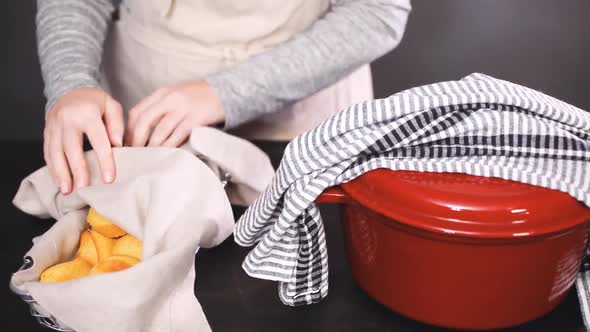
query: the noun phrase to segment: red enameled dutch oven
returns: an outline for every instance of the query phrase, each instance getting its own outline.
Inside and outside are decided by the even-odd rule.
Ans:
[[[490,329],[514,326],[541,316],[555,307],[567,294],[574,282],[586,247],[590,210],[566,193],[501,179],[474,176],[462,174],[395,171],[379,169],[367,173],[348,183],[329,189],[318,198],[318,203],[342,203],[344,234],[348,259],[354,278],[369,295],[394,311],[411,318],[434,325],[463,329]]]

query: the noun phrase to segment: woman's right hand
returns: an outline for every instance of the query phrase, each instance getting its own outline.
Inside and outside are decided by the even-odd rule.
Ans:
[[[44,135],[44,158],[54,179],[59,187],[61,192],[65,194],[72,192],[74,187],[79,188],[89,185],[89,172],[83,149],[83,138],[85,134],[97,156],[102,177],[105,183],[111,183],[115,178],[115,166],[111,146],[121,146],[124,129],[123,115],[121,105],[101,89],[95,88],[78,88],[61,96],[47,113],[46,117]]]

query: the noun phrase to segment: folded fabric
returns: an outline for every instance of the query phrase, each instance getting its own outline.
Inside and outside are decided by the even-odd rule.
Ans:
[[[231,203],[235,205],[248,206],[254,202],[270,183],[274,174],[274,170],[268,156],[253,144],[245,140],[209,127],[204,127],[193,130],[189,140],[182,148],[196,155],[207,163],[210,168],[221,178],[227,181],[226,191]]]
[[[244,246],[257,245],[246,257],[242,267],[253,277],[279,281],[279,296],[283,303],[290,305],[308,304],[321,300],[328,293],[328,260],[323,226],[318,209],[313,202],[324,189],[353,179],[371,170],[379,168],[436,172],[455,172],[490,177],[497,177],[563,191],[590,206],[590,114],[578,108],[529,88],[480,74],[473,74],[460,80],[427,85],[400,92],[385,99],[367,101],[352,106],[329,119],[316,128],[294,139],[288,146],[272,184],[245,213],[237,223],[234,235],[236,242]],[[590,315],[588,308],[590,293],[578,286],[586,324]],[[590,279],[590,272],[581,272],[578,281]]]
[[[258,190],[270,182],[273,171],[267,156],[249,143],[210,128],[200,128],[193,131],[189,145],[183,148],[208,159],[206,163],[181,149],[151,148],[114,148],[117,177],[113,184],[102,184],[95,153],[87,152],[92,185],[66,196],[62,195],[45,167],[28,176],[22,183],[14,200],[16,206],[27,213],[41,217],[52,217],[58,220],[46,233],[34,239],[34,245],[26,255],[33,258],[34,264],[31,268],[15,273],[10,281],[18,288],[29,292],[43,311],[52,315],[65,325],[79,332],[118,331],[206,331],[210,329],[199,303],[194,295],[195,268],[194,255],[199,247],[214,247],[232,234],[234,220],[229,200],[219,176],[212,169],[231,173],[233,193],[239,203],[247,203],[255,198]],[[73,255],[81,232],[86,227],[85,216],[89,205],[101,214],[143,242],[142,262],[124,271],[90,276],[62,283],[46,284],[37,281],[41,272],[51,265],[70,259]],[[209,153],[215,148],[227,154]],[[236,158],[247,167],[239,169]],[[241,149],[248,151],[249,156],[244,156]]]

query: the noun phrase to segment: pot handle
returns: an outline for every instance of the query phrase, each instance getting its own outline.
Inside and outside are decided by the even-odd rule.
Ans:
[[[315,203],[320,204],[350,204],[351,200],[350,196],[339,186],[335,186],[326,189],[316,198]]]

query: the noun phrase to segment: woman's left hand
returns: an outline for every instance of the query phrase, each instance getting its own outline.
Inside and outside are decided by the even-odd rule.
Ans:
[[[178,147],[184,143],[193,128],[216,124],[224,121],[224,114],[221,102],[213,88],[204,81],[177,84],[162,88],[145,98],[129,111],[128,123],[126,132],[125,143],[129,146]]]

